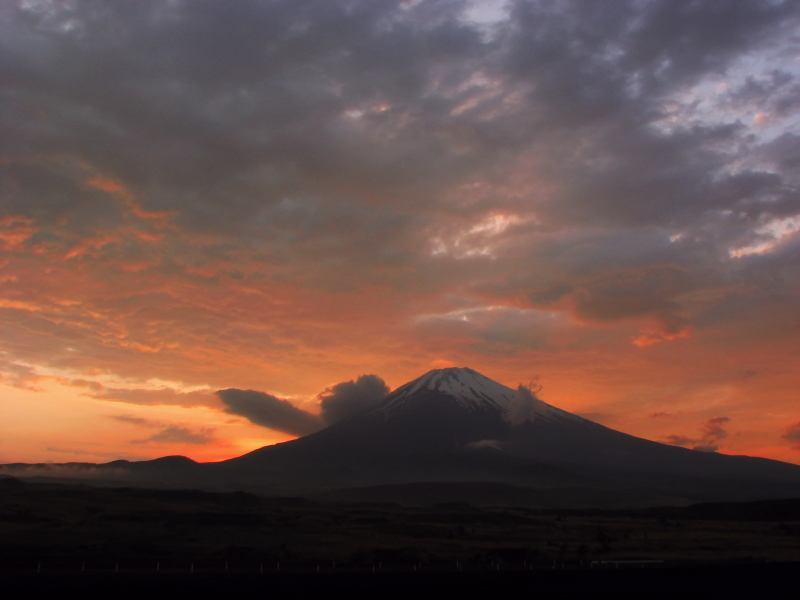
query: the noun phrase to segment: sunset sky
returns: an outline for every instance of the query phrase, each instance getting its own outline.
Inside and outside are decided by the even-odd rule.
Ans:
[[[250,410],[259,402],[319,414],[321,393],[397,387],[435,367],[466,366],[509,386],[537,381],[544,401],[621,431],[662,442],[800,462],[800,1],[662,1],[250,0],[3,0],[0,11],[0,463],[137,460],[179,453],[201,461],[224,459],[296,436],[305,425],[267,427]],[[249,389],[248,411],[235,403]]]

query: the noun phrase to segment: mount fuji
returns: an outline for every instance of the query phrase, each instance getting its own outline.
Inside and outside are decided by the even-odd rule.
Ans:
[[[413,501],[417,499],[501,502],[511,494],[520,503],[535,505],[622,505],[800,496],[800,466],[767,459],[696,451],[645,440],[604,427],[501,384],[465,367],[433,370],[393,391],[378,407],[313,434],[292,441],[262,448],[237,458],[207,466],[214,479],[331,498]]]
[[[344,501],[390,501],[419,504],[450,501],[537,506],[627,506],[800,497],[800,466],[779,461],[690,450],[641,439],[603,426],[547,404],[525,390],[509,388],[467,368],[450,368],[431,371],[391,392],[378,407],[304,437],[260,449],[227,461],[199,464],[179,456],[140,462],[119,461],[90,467],[130,484],[215,489],[241,489],[272,495],[292,495]]]

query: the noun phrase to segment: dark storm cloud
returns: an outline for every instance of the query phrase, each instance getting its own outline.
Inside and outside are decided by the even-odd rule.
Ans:
[[[766,144],[762,150],[762,156],[771,163],[778,169],[791,174],[795,176],[800,175],[800,136],[795,133],[785,133],[769,144]]]
[[[678,90],[683,90],[710,74],[723,74],[736,59],[770,41],[767,37],[781,31],[788,32],[797,18],[797,8],[790,2],[768,4],[743,3],[735,5],[717,0],[701,2],[620,2],[588,5],[578,2],[551,3],[520,0],[513,4],[513,17],[505,49],[505,66],[513,76],[529,80],[533,106],[542,107],[538,123],[555,128],[610,125],[613,140],[616,126],[639,127],[657,116],[664,108],[657,103]],[[632,131],[632,142],[657,144],[657,138],[648,139]]]
[[[716,452],[719,448],[721,441],[728,437],[728,433],[722,426],[731,420],[724,416],[710,419],[706,422],[702,429],[702,436],[699,438],[693,438],[677,435],[671,435],[666,438],[666,443],[673,445],[685,447],[704,452]]]
[[[643,269],[620,269],[610,273],[596,275],[593,279],[571,285],[566,282],[559,287],[547,289],[541,298],[535,294],[530,298],[535,302],[543,299],[547,306],[548,300],[557,302],[567,300],[574,304],[577,314],[590,319],[601,321],[612,321],[627,317],[646,314],[655,314],[664,315],[665,320],[677,307],[672,298],[692,288],[691,276],[683,269],[672,267],[651,267]]]
[[[784,70],[774,69],[763,75],[748,77],[744,83],[731,91],[730,96],[730,101],[732,105],[761,113],[767,121],[769,116],[774,114],[780,116],[794,111],[800,102],[800,84],[798,84],[796,76]]]
[[[182,223],[220,232],[243,229],[253,218],[288,196],[329,198],[333,185],[352,189],[337,201],[388,186],[404,187],[438,162],[435,158],[445,140],[430,135],[414,140],[430,120],[442,114],[452,102],[437,107],[436,98],[426,99],[433,75],[430,68],[445,61],[468,59],[480,49],[477,32],[454,21],[455,10],[444,2],[404,11],[398,2],[362,3],[314,2],[244,2],[225,7],[216,2],[109,4],[88,1],[70,5],[39,5],[5,9],[6,30],[16,29],[17,48],[5,55],[13,63],[12,116],[31,118],[39,113],[34,140],[25,132],[8,141],[13,151],[57,149],[68,139],[83,159],[130,182],[136,190],[159,192],[148,196],[148,202],[181,209]],[[60,171],[34,166],[26,181],[48,181]],[[67,181],[54,181],[51,187],[66,195],[78,193]],[[366,112],[354,125],[342,114],[347,110]],[[392,103],[394,114],[384,115],[373,108],[382,102]],[[397,128],[397,120],[410,118],[410,129]],[[190,190],[204,188],[201,198]]]
[[[10,332],[2,348],[28,361],[78,370],[88,365],[124,372],[133,364],[171,380],[224,367],[206,349],[256,356],[262,364],[296,364],[300,346],[330,356],[349,335],[372,340],[374,331],[442,339],[485,355],[551,347],[566,320],[586,329],[639,328],[641,333],[619,336],[642,347],[685,338],[718,322],[739,328],[753,306],[798,306],[797,237],[792,224],[800,215],[800,143],[796,128],[800,4],[793,2],[674,1],[564,2],[513,1],[507,18],[489,28],[464,18],[468,3],[448,0],[356,2],[335,0],[76,2],[7,2],[0,5],[0,129],[1,240],[11,275],[0,282],[0,322]],[[288,409],[276,398],[251,396],[240,408],[253,418],[295,433],[313,431],[315,418]],[[187,403],[189,397],[106,389],[98,397],[141,403]],[[388,315],[396,329],[363,317],[375,288],[383,291],[374,312]],[[350,313],[329,310],[331,290],[351,294]],[[319,304],[298,302],[281,284],[312,290]],[[575,336],[574,347],[600,343]],[[233,357],[224,370],[250,363]],[[32,297],[48,298],[34,307],[24,303]],[[404,323],[424,324],[408,334]],[[319,323],[343,322],[341,331]]]
[[[375,375],[361,375],[357,379],[336,384],[319,395],[322,418],[328,425],[351,418],[381,404],[385,396],[389,393],[389,389],[383,379]]]
[[[289,402],[266,393],[249,390],[227,389],[216,392],[226,407],[226,412],[242,416],[256,424],[268,428],[300,436],[312,433],[326,426],[352,417],[378,405],[388,393],[389,389],[381,378],[375,375],[363,375],[354,380],[342,382],[327,389],[319,395],[321,414],[315,415],[296,407]]]
[[[775,199],[792,195],[781,175],[747,168],[730,173],[731,148],[753,146],[737,122],[691,123],[672,131],[658,130],[670,100],[708,76],[722,76],[746,53],[767,47],[798,18],[795,3],[617,2],[610,4],[515,2],[494,36],[483,35],[478,25],[463,20],[463,2],[267,2],[106,3],[88,0],[74,3],[33,3],[3,8],[7,68],[6,155],[20,159],[34,153],[54,156],[68,148],[74,162],[15,160],[5,163],[9,180],[27,192],[9,194],[7,206],[25,212],[32,206],[51,219],[67,217],[68,231],[96,227],[125,218],[98,193],[86,193],[80,164],[124,180],[149,209],[175,210],[180,225],[261,246],[287,260],[345,258],[361,263],[403,266],[430,258],[420,253],[420,229],[439,218],[435,208],[481,215],[488,207],[483,200],[451,202],[459,187],[476,179],[505,177],[511,160],[526,156],[538,167],[531,174],[556,186],[542,199],[520,192],[489,194],[492,209],[534,210],[555,225],[604,222],[609,227],[703,228],[733,206],[747,211],[749,220],[776,210]],[[730,97],[752,103],[790,95],[790,75],[777,73],[742,85]],[[721,235],[740,237],[750,224],[745,222]],[[632,315],[641,314],[647,299],[628,304]],[[652,312],[664,313],[664,307],[651,300]]]
[[[323,423],[319,417],[297,408],[288,401],[279,399],[269,394],[251,390],[225,389],[216,393],[226,406],[226,412],[242,416],[254,423],[275,430],[300,436],[315,432],[323,427]]]
[[[757,146],[746,141],[747,128],[734,119],[726,123],[715,116],[677,114],[677,126],[671,125],[671,106],[681,94],[691,95],[702,78],[718,77],[720,82],[747,52],[770,44],[766,36],[795,22],[797,7],[789,3],[770,5],[731,5],[717,2],[656,2],[587,6],[569,3],[549,4],[518,2],[515,10],[517,19],[508,44],[507,65],[514,77],[529,81],[530,107],[534,116],[530,125],[540,142],[556,150],[536,155],[546,163],[561,188],[541,205],[548,217],[566,223],[603,223],[608,227],[659,227],[666,230],[702,232],[707,251],[717,244],[723,249],[754,224],[752,219],[775,211],[775,200],[791,197],[785,181],[775,172],[766,173],[757,168],[729,169],[737,148],[749,153]],[[726,211],[746,210],[748,217],[732,227]],[[697,103],[711,94],[698,92]]]

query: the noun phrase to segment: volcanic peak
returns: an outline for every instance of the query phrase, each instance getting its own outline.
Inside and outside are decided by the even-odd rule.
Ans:
[[[498,383],[469,368],[446,368],[433,370],[418,378],[400,387],[387,397],[383,408],[390,411],[404,404],[406,399],[420,392],[428,391],[450,396],[458,404],[470,410],[483,409],[499,410],[504,413],[508,410],[511,401],[515,393],[513,389]]]

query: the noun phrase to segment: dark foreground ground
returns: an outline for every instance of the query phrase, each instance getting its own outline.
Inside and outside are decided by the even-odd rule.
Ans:
[[[476,507],[455,502],[419,508],[388,504],[323,504],[295,498],[265,498],[243,493],[211,493],[188,490],[156,490],[25,483],[14,479],[0,479],[0,597],[37,597],[72,592],[80,597],[213,598],[334,597],[363,598],[430,598],[453,594],[516,597],[603,598],[800,598],[800,499],[619,511],[564,511],[511,507]]]
[[[635,567],[582,569],[473,571],[438,570],[430,571],[389,570],[383,571],[343,570],[339,572],[293,572],[260,574],[252,571],[158,572],[133,571],[22,573],[0,576],[3,598],[75,597],[80,598],[349,598],[415,598],[544,598],[626,598],[683,599],[798,598],[798,565],[794,563],[761,563],[745,565],[700,565],[677,567]]]

